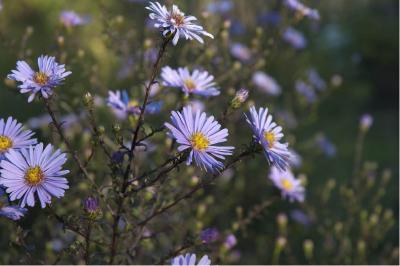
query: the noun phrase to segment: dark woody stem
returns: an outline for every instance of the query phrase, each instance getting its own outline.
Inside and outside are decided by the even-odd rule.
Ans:
[[[155,79],[159,72],[161,59],[165,52],[167,46],[171,39],[171,37],[166,37],[163,41],[160,47],[156,61],[154,64],[150,79],[146,87],[145,96],[141,107],[139,116],[137,124],[133,134],[131,146],[129,150],[128,157],[128,163],[125,170],[123,177],[123,181],[121,186],[120,193],[117,199],[117,212],[115,213],[112,228],[112,239],[110,247],[111,253],[110,257],[109,264],[113,264],[115,258],[118,242],[118,222],[121,216],[123,208],[123,204],[126,197],[125,192],[129,185],[128,179],[131,172],[131,168],[134,160],[134,153],[136,146],[138,143],[138,138],[140,130],[143,124],[146,107],[148,103],[151,88],[154,83]]]

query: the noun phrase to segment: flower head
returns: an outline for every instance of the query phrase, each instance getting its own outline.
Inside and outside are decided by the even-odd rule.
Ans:
[[[256,86],[258,89],[268,94],[273,96],[277,96],[281,94],[281,88],[280,86],[274,78],[264,72],[260,71],[256,71],[252,76],[252,81]]]
[[[34,133],[29,130],[22,130],[23,125],[16,120],[11,117],[7,117],[9,118],[5,121],[4,119],[0,119],[0,160],[4,158],[4,154],[11,149],[19,149],[28,147],[37,143],[36,139],[31,138]]]
[[[272,121],[272,116],[268,114],[268,108],[259,108],[258,113],[253,105],[251,108],[250,107],[250,115],[248,118],[246,115],[246,120],[249,124],[253,132],[253,135],[257,142],[259,142],[262,146],[267,159],[269,163],[277,167],[282,170],[286,169],[288,165],[290,157],[290,153],[288,150],[288,143],[280,143],[281,138],[283,137],[282,128]]]
[[[124,89],[121,93],[121,91],[118,90],[114,92],[109,90],[109,95],[107,99],[107,105],[111,107],[115,114],[119,119],[125,119],[129,115],[136,115],[140,114],[141,107],[139,102],[129,97],[128,93]],[[146,107],[146,112],[151,113],[157,113],[161,108],[161,102],[150,102]]]
[[[271,179],[275,186],[281,190],[282,196],[284,198],[288,198],[290,202],[297,201],[304,202],[304,188],[302,185],[300,180],[296,179],[291,171],[287,169],[283,171],[275,167],[271,167],[269,178]]]
[[[226,146],[216,146],[217,143],[225,142],[228,135],[228,130],[224,129],[220,130],[221,126],[214,118],[213,116],[207,117],[205,113],[198,111],[194,114],[191,107],[189,106],[183,108],[182,112],[173,111],[171,117],[173,125],[165,122],[165,126],[170,130],[172,135],[180,145],[178,148],[179,152],[190,148],[190,153],[187,161],[187,165],[191,165],[193,158],[198,166],[208,171],[213,172],[217,171],[223,167],[223,164],[218,159],[224,160],[226,155],[231,155],[234,147]]]
[[[23,217],[27,210],[18,206],[13,206],[8,203],[8,199],[5,195],[5,190],[3,186],[0,186],[0,216],[2,216],[12,220],[18,220],[22,217]]]
[[[62,170],[62,166],[67,160],[66,155],[59,150],[53,151],[53,147],[49,144],[44,148],[42,142],[40,144],[21,149],[20,152],[12,150],[5,154],[6,159],[0,162],[0,184],[6,187],[6,192],[10,194],[10,200],[15,200],[20,199],[20,206],[24,207],[25,205],[34,206],[35,202],[34,196],[36,191],[42,208],[45,208],[46,204],[50,204],[52,196],[59,198],[63,196],[65,189],[69,188],[67,179],[62,177],[70,172],[67,170]]]
[[[363,114],[360,119],[360,128],[364,131],[366,131],[372,126],[373,122],[373,117],[369,114]]]
[[[8,74],[8,78],[18,81],[22,83],[18,86],[21,93],[29,93],[31,94],[28,99],[28,102],[32,102],[36,95],[39,91],[43,97],[47,98],[53,93],[52,89],[57,86],[60,85],[65,78],[73,72],[65,70],[65,65],[58,64],[55,60],[55,57],[45,56],[41,55],[38,59],[38,71],[36,72],[24,61],[17,61],[17,70],[12,70],[12,74]]]
[[[60,15],[59,19],[61,23],[63,23],[65,27],[70,27],[88,24],[90,20],[91,19],[87,16],[83,16],[79,14],[74,11],[70,10],[65,10],[61,12]]]
[[[200,236],[200,240],[201,238],[202,243],[207,244],[217,241],[220,235],[218,230],[215,228],[207,228],[202,231],[201,230]]]
[[[237,243],[237,240],[234,234],[229,234],[225,239],[224,244],[225,248],[229,250],[233,248]]]
[[[171,68],[168,66],[162,69],[161,76],[163,80],[163,84],[166,86],[179,88],[187,95],[191,94],[195,94],[203,96],[215,96],[220,94],[220,92],[216,85],[214,81],[214,77],[205,71],[194,70],[191,74],[188,68],[179,68],[176,70]]]
[[[194,254],[186,253],[184,256],[182,255],[176,257],[172,259],[171,264],[173,266],[187,266],[192,265],[190,266],[197,265],[201,265],[208,266],[211,264],[211,260],[209,259],[207,255],[204,255],[196,265],[196,255]]]
[[[287,42],[294,48],[300,50],[306,47],[307,43],[307,41],[303,34],[295,29],[291,27],[288,27],[284,32],[282,38]]]
[[[314,20],[319,20],[320,18],[320,16],[318,10],[310,8],[306,6],[302,3],[297,0],[286,0],[285,3],[286,6],[291,9],[298,13],[301,16],[307,17]]]
[[[164,36],[169,36],[173,33],[173,37],[172,41],[174,45],[176,45],[180,37],[191,40],[195,39],[201,43],[203,43],[203,39],[199,35],[204,35],[213,38],[213,35],[203,30],[203,27],[193,23],[197,18],[193,16],[185,16],[185,14],[179,10],[179,8],[175,5],[172,6],[172,10],[168,10],[165,6],[157,2],[150,2],[150,5],[145,8],[151,11],[150,16],[149,14],[150,19],[155,20],[154,27],[161,29]]]

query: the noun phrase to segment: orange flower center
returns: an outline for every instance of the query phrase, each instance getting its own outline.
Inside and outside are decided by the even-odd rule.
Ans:
[[[265,140],[268,142],[269,148],[272,148],[274,143],[276,139],[274,133],[270,132],[265,132],[264,135]]]
[[[288,179],[287,178],[283,178],[281,182],[283,188],[288,191],[292,190],[293,186],[292,182]]]
[[[45,73],[41,72],[36,72],[36,73],[34,77],[34,81],[39,84],[42,85],[48,84],[47,83],[49,79],[49,78]]]
[[[184,84],[189,91],[193,91],[196,87],[196,85],[194,81],[191,79],[189,78],[185,80],[184,83]]]

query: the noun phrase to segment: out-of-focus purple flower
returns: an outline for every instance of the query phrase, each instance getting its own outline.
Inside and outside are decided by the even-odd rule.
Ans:
[[[130,99],[128,94],[125,90],[121,92],[121,91],[118,90],[114,92],[112,91],[108,91],[109,95],[107,99],[107,105],[111,107],[115,114],[118,118],[123,120],[124,119],[129,115],[133,115],[141,113],[140,112],[140,108],[139,104],[136,100],[132,99]]]
[[[161,90],[161,85],[160,87],[159,83],[153,83],[150,89],[149,96],[152,97],[153,97],[158,94]],[[148,85],[149,81],[146,81],[144,86],[143,87],[143,92],[144,94]]]
[[[323,134],[321,133],[316,135],[315,141],[317,145],[320,149],[327,157],[331,158],[335,156],[336,154],[336,149],[335,145]]]
[[[224,244],[225,248],[229,250],[233,248],[237,243],[237,240],[235,236],[236,235],[230,234],[225,238]]]
[[[57,86],[61,85],[65,78],[73,72],[65,70],[65,65],[58,64],[55,60],[55,57],[45,56],[41,55],[38,59],[38,66],[39,70],[36,72],[24,61],[17,61],[17,70],[12,70],[12,73],[7,76],[8,79],[11,79],[23,83],[17,86],[20,88],[20,93],[29,93],[31,94],[28,99],[28,102],[32,102],[34,99],[37,93],[41,93],[42,97],[47,98],[53,93],[53,88]]]
[[[266,25],[278,26],[282,19],[282,17],[278,11],[269,11],[263,14],[258,17],[258,22],[263,25],[268,24]]]
[[[159,28],[165,38],[167,36],[173,35],[172,44],[176,45],[180,37],[184,38],[187,40],[191,40],[195,39],[201,43],[204,43],[203,39],[199,35],[203,35],[214,39],[213,35],[203,30],[202,26],[194,24],[193,21],[197,21],[197,18],[193,16],[187,16],[175,5],[173,5],[171,10],[168,10],[165,5],[161,5],[160,3],[156,2],[150,2],[149,6],[145,8],[151,12],[149,18],[155,21],[154,27]]]
[[[300,168],[302,164],[302,158],[297,152],[292,149],[289,149],[290,154],[289,163],[293,168]]]
[[[302,80],[296,80],[295,84],[295,88],[297,92],[303,96],[307,101],[309,103],[313,103],[317,100],[317,96],[313,88]]]
[[[326,83],[315,69],[312,68],[307,71],[308,79],[311,85],[312,84],[317,90],[321,91],[325,90],[326,86]]]
[[[207,7],[207,11],[211,12],[212,13],[216,13],[223,14],[228,12],[234,7],[234,3],[230,0],[218,0],[220,1],[215,1],[208,4]]]
[[[291,27],[288,27],[284,32],[282,38],[287,42],[294,48],[297,49],[302,49],[306,47],[307,43],[307,41],[304,36],[300,31],[298,31]]]
[[[52,121],[51,117],[47,114],[42,114],[44,115],[38,115],[40,116],[30,118],[26,123],[28,127],[34,129],[48,127],[48,126]],[[81,118],[74,114],[67,114],[69,115],[61,116],[60,120],[64,129],[70,127],[74,124],[78,122],[79,122],[80,119]],[[82,117],[85,114],[81,114]]]
[[[236,20],[232,20],[231,23],[230,30],[230,34],[238,36],[243,35],[246,31],[245,25],[240,22],[241,21]]]
[[[135,59],[131,56],[127,56],[129,57],[125,57],[122,59],[122,63],[120,68],[118,72],[117,73],[117,78],[119,79],[123,79],[128,77],[132,72],[133,68],[135,64]]]
[[[240,43],[234,43],[230,45],[230,52],[234,58],[238,59],[243,62],[248,62],[251,60],[252,56],[252,54],[249,48],[246,46]]]
[[[275,79],[266,73],[261,71],[256,71],[252,76],[252,81],[259,90],[263,92],[273,96],[277,96],[281,94],[281,88],[280,86]]]
[[[198,111],[203,112],[205,110],[205,106],[203,102],[199,100],[193,100],[188,103],[188,106],[189,104],[192,108],[193,112],[197,112]]]
[[[283,121],[283,125],[287,128],[296,128],[298,124],[298,122],[296,118],[293,113],[286,110],[278,110],[276,113],[276,117],[278,121]]]
[[[61,24],[62,22],[64,26],[69,27],[84,25],[90,22],[90,17],[86,15],[81,15],[71,10],[65,10],[60,13],[60,17],[59,17]]]
[[[202,242],[202,243],[207,244],[217,241],[220,235],[218,230],[215,228],[208,228],[200,232],[200,238]]]
[[[304,198],[305,190],[300,180],[295,178],[292,172],[288,169],[282,171],[275,167],[271,167],[269,177],[273,182],[275,186],[281,190],[282,197],[287,199],[291,202],[296,201],[303,202]]]
[[[57,238],[57,239],[52,240],[50,243],[52,250],[57,252],[61,251],[64,247],[64,244],[62,240]]]
[[[237,91],[234,99],[236,99],[239,103],[243,103],[247,100],[249,93],[248,89],[242,88],[238,91]]]
[[[182,255],[176,257],[171,260],[171,265],[174,266],[192,266],[197,265],[210,266],[211,262],[207,255],[204,255],[196,265],[196,254],[194,254],[186,253],[184,256]]]
[[[372,126],[373,122],[373,117],[369,114],[363,114],[360,119],[360,128],[365,131],[366,131]]]
[[[291,211],[290,210],[290,215],[291,219],[292,219],[296,222],[306,226],[310,225],[312,222],[311,218],[305,213],[302,211],[298,209],[296,209]]]
[[[320,16],[318,10],[310,8],[304,5],[304,4],[297,0],[285,0],[285,5],[290,9],[295,11],[302,16],[304,16],[314,20],[319,20],[320,18]]]
[[[153,64],[156,60],[158,55],[158,50],[155,48],[149,48],[151,49],[146,49],[144,53],[143,54],[143,58],[144,62],[145,62],[149,64]]]
[[[67,170],[62,170],[63,165],[67,159],[66,154],[58,150],[54,151],[53,146],[50,144],[44,147],[43,142],[35,146],[31,146],[20,150],[20,152],[12,150],[5,154],[6,159],[0,162],[0,184],[7,187],[6,192],[10,194],[10,200],[20,200],[20,206],[23,207],[26,205],[31,206],[35,206],[35,195],[36,193],[43,209],[47,204],[50,204],[52,196],[58,198],[63,197],[66,189],[69,188],[67,179],[63,177],[70,172]]]
[[[0,185],[0,218],[1,216],[15,221],[21,219],[27,211],[27,209],[19,207],[20,206],[11,205],[8,203],[8,199],[6,195],[5,189],[4,187]]]

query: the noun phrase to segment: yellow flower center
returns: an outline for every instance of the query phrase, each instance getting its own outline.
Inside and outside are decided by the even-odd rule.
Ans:
[[[189,91],[193,91],[196,87],[196,85],[192,79],[189,78],[185,80],[184,83],[184,84]]]
[[[292,190],[293,186],[292,182],[286,178],[283,178],[281,183],[283,188],[288,191]]]
[[[31,167],[26,171],[25,175],[25,179],[28,184],[34,186],[39,184],[43,181],[44,177],[44,173],[43,172],[39,166],[34,166],[36,167]]]
[[[135,100],[131,100],[130,102],[129,100],[128,107],[129,108],[134,108],[138,106],[138,102]]]
[[[203,151],[209,146],[209,141],[202,133],[198,132],[195,132],[191,137],[190,141],[192,145],[193,149]]]
[[[0,153],[5,152],[10,148],[13,146],[13,142],[12,141],[9,137],[5,136],[0,136]]]
[[[265,140],[267,141],[270,148],[272,148],[274,143],[276,139],[274,133],[270,132],[265,132],[264,135]]]
[[[34,77],[34,81],[37,83],[41,85],[43,85],[47,84],[49,78],[45,73],[41,72],[36,72],[35,76]]]

